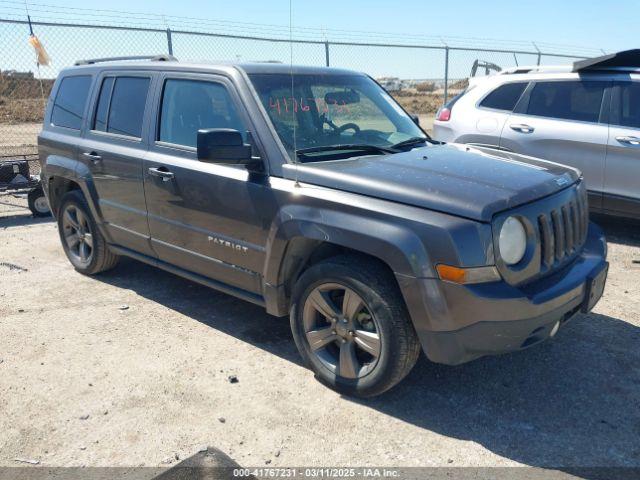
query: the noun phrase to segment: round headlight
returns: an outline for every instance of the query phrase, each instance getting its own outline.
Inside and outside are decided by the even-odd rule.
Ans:
[[[521,221],[514,217],[508,217],[502,226],[499,236],[499,244],[500,256],[507,265],[514,265],[521,261],[524,256],[526,249],[527,241],[525,228]]]

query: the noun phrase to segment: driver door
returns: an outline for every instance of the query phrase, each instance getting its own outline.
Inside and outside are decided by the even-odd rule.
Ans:
[[[246,133],[249,122],[230,81],[210,75],[167,74],[162,77],[156,100],[156,128],[150,141],[151,147],[144,166],[144,181],[152,246],[160,260],[205,277],[254,293],[261,293],[260,273],[264,265],[268,220],[273,217],[274,202],[269,200],[268,175],[251,173],[243,166],[233,166],[198,161],[196,153],[197,130],[207,128],[232,128]]]

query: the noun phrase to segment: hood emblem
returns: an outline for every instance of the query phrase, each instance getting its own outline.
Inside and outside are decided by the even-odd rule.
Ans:
[[[564,177],[559,177],[561,178],[556,178],[555,181],[556,182],[558,186],[564,186],[568,184],[569,182],[569,180]]]

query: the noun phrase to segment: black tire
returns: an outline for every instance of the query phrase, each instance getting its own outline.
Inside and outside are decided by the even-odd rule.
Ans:
[[[420,354],[420,345],[395,279],[384,266],[368,258],[356,255],[344,255],[327,259],[312,266],[301,275],[292,291],[292,305],[290,315],[291,326],[297,347],[302,357],[321,382],[340,393],[361,397],[369,397],[381,394],[396,385],[411,371]],[[320,291],[324,295],[335,295],[331,289],[335,285],[344,286],[357,294],[366,306],[357,316],[364,315],[365,321],[375,323],[375,333],[379,339],[378,356],[369,364],[357,362],[356,378],[348,378],[341,375],[342,345],[348,342],[348,337],[341,337],[333,343],[312,350],[308,335],[325,330],[324,325],[309,328],[309,315],[315,315],[320,323],[329,317],[317,311],[314,300]],[[322,357],[331,357],[331,348],[338,360],[334,366]],[[355,331],[349,331],[347,335],[358,336],[360,331],[353,327]],[[327,322],[327,326],[336,325],[333,319]],[[342,308],[346,312],[344,299],[347,294],[345,289]],[[324,338],[319,344],[324,344]],[[336,334],[335,328],[331,333]]]
[[[118,262],[119,256],[111,252],[94,219],[81,192],[76,189],[64,195],[61,201],[57,220],[60,237],[64,251],[71,263],[78,272],[88,275],[92,275],[114,268]],[[89,253],[83,258],[80,253],[76,253],[68,238],[76,232],[76,237],[80,236],[74,228],[70,226],[68,214],[75,218],[75,223],[84,225],[84,238],[81,243],[89,243],[85,237],[91,236],[91,245]]]
[[[28,194],[28,206],[34,217],[47,217],[51,215],[51,212],[43,190],[41,186],[38,186],[32,190]]]

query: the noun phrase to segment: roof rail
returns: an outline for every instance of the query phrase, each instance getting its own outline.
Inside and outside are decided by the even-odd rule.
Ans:
[[[640,69],[640,49],[632,49],[602,56],[574,62],[572,72],[580,72],[592,70],[636,70]]]
[[[178,61],[177,58],[172,55],[164,54],[159,55],[137,56],[106,57],[104,58],[89,59],[83,60],[79,60],[74,63],[75,66],[85,65],[89,65],[99,63],[115,61],[132,60],[138,60],[161,61]]]
[[[552,65],[540,66],[536,65],[534,66],[519,66],[507,68],[498,73],[500,75],[528,74],[531,73],[558,73],[571,72],[571,67],[568,65]]]

